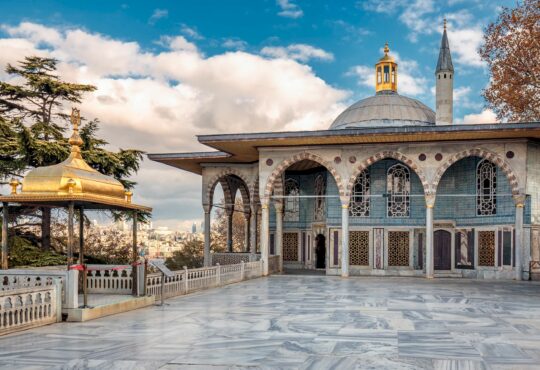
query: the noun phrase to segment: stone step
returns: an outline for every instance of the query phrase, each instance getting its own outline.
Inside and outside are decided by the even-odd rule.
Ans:
[[[449,271],[435,271],[434,273],[434,277],[437,278],[461,278],[463,277],[461,272]]]

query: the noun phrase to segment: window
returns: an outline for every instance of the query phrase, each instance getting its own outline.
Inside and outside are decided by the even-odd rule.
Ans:
[[[392,83],[395,83],[396,79],[395,76],[396,78],[396,74],[395,67],[392,67]]]
[[[448,78],[447,77],[446,72],[444,75],[444,79]]]
[[[284,217],[284,221],[299,221],[299,195],[300,195],[298,182],[291,178],[285,179],[285,198]]]
[[[315,180],[315,193],[316,197],[315,202],[315,220],[320,221],[324,219],[325,211],[325,198],[324,198],[326,187],[324,175],[318,174]]]
[[[496,165],[485,159],[478,163],[476,176],[477,178],[477,216],[484,216],[495,215],[497,202],[496,196],[497,186],[497,169]]]
[[[377,69],[377,82],[379,85],[382,81],[381,76],[381,69],[379,66]]]
[[[387,83],[389,82],[389,68],[391,67],[387,66],[384,66],[384,82]]]
[[[387,175],[387,194],[388,198],[387,207],[387,213],[388,217],[409,217],[410,213],[410,172],[408,168],[401,164],[397,164],[389,168]]]
[[[352,194],[351,198],[349,211],[351,216],[356,217],[368,217],[370,214],[370,176],[369,172],[366,168],[357,176],[352,190]]]

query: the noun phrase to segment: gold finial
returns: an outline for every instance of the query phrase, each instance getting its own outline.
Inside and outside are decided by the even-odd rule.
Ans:
[[[125,199],[127,203],[131,203],[132,199],[132,197],[133,193],[130,191],[125,191]]]
[[[386,41],[384,49],[385,56],[387,56],[390,50],[388,45],[388,41],[387,43]]]
[[[71,122],[73,126],[73,131],[72,135],[69,140],[69,144],[71,145],[71,153],[80,158],[80,147],[83,143],[82,139],[79,134],[80,116],[80,110],[74,107],[73,106],[71,116]]]
[[[443,25],[445,31],[447,28],[447,20],[445,17],[443,20]]]
[[[17,187],[18,187],[20,183],[17,179],[13,178],[12,178],[9,184],[11,188],[11,195],[16,195],[17,193]]]

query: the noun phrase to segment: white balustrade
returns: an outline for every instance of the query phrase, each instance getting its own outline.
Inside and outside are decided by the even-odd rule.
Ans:
[[[58,281],[52,285],[22,288],[0,291],[0,335],[61,321],[60,282]]]
[[[132,270],[131,266],[99,265],[87,265],[87,285],[88,293],[127,294],[132,294]]]
[[[250,253],[240,252],[230,252],[226,253],[213,253],[209,256],[211,256],[211,265],[216,265],[218,264],[223,266],[226,265],[240,264],[242,262],[249,262],[252,257],[254,256]],[[260,259],[260,254],[256,254],[254,257],[258,260]]]
[[[49,287],[54,285],[55,279],[59,279],[61,283],[61,294],[62,302],[66,303],[66,293],[67,271],[57,270],[41,270],[19,269],[11,269],[9,270],[0,270],[0,291],[4,291],[23,288],[44,287]]]

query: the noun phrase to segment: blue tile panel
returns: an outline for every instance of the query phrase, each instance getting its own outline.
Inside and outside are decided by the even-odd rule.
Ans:
[[[497,192],[502,195],[497,197],[497,211],[495,216],[476,216],[476,167],[481,158],[469,157],[459,161],[449,168],[440,181],[437,191],[437,198],[434,210],[434,220],[454,220],[457,226],[476,226],[510,224],[514,223],[515,209],[508,180],[502,171],[497,171]],[[351,226],[416,226],[423,227],[425,223],[425,204],[421,182],[418,176],[411,169],[410,217],[387,217],[387,198],[382,196],[387,193],[386,175],[389,168],[399,162],[391,159],[387,159],[377,162],[369,167],[371,182],[371,200],[369,217],[350,217],[349,221]],[[331,195],[326,200],[326,222],[328,226],[341,226],[341,204],[337,186],[331,174],[326,171],[327,181],[327,195]],[[313,221],[315,198],[300,198],[300,222],[285,222],[285,228],[309,228]],[[304,175],[288,175],[299,182],[301,195],[314,195],[314,188],[315,178],[318,173],[312,173]],[[525,223],[529,225],[531,218],[531,200],[528,198],[525,209]],[[275,228],[275,211],[271,208],[270,224],[271,228]]]

